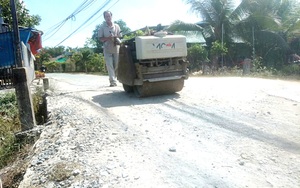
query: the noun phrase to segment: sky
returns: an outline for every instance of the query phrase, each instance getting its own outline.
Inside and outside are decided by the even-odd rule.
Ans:
[[[43,31],[42,42],[43,47],[54,47],[58,45],[73,47],[83,47],[87,38],[91,38],[94,29],[104,21],[103,14],[104,10],[110,10],[113,14],[113,21],[123,20],[132,31],[137,30],[146,26],[155,26],[159,24],[168,25],[177,20],[184,21],[190,23],[195,23],[200,20],[196,15],[190,11],[190,6],[183,2],[183,0],[103,0],[87,0],[93,4],[66,21],[64,23],[57,31],[53,29],[65,20],[76,10],[80,7],[85,0],[34,0],[23,0],[27,9],[29,10],[30,15],[39,15],[42,19],[39,26],[36,26],[36,29]],[[110,2],[105,5],[106,2]]]
[[[38,0],[23,0],[30,15],[39,15],[42,19],[39,26],[35,26],[37,30],[43,31],[42,40],[43,47],[49,47],[62,46],[75,48],[78,47],[83,47],[87,38],[91,38],[96,26],[104,22],[103,13],[106,10],[110,10],[113,14],[113,21],[123,20],[132,31],[140,29],[146,26],[155,26],[159,24],[168,25],[177,20],[183,21],[187,23],[195,23],[201,20],[196,14],[191,11],[191,7],[183,0]],[[84,2],[90,2],[92,4],[73,16],[69,16],[80,8],[82,8]]]

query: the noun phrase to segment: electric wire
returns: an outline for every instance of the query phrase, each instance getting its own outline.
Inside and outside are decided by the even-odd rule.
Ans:
[[[117,4],[120,0],[118,0],[110,7],[109,7],[108,11],[109,10]]]
[[[48,29],[50,31],[46,31],[44,34],[45,39],[43,40],[45,41],[47,40],[57,33],[67,21],[71,19],[72,20],[76,19],[76,17],[75,16],[81,12],[86,9],[93,4],[96,0],[86,0],[78,6],[76,10],[71,13],[67,18],[55,25]],[[49,35],[51,36],[48,36]]]
[[[83,29],[89,26],[96,21],[101,17],[104,15],[100,14],[99,16],[95,17],[95,19],[89,23],[89,24],[82,28]],[[112,6],[107,9],[108,10],[109,10],[117,4],[120,0],[117,0]]]
[[[46,36],[49,32],[47,31],[50,30],[50,33],[56,29],[61,27],[68,19],[73,18],[73,16],[79,8],[80,7],[82,7],[87,0],[85,2],[78,7],[77,8],[74,12],[70,14],[67,18],[51,27],[49,29],[48,28],[46,32],[44,32]]]
[[[81,4],[74,12],[61,22],[59,24],[58,23],[54,29],[50,30],[50,32],[46,32],[44,36],[45,38],[44,41],[48,40],[50,38],[57,33],[60,29],[69,19],[73,19],[73,20],[75,19],[75,15],[76,15],[86,8],[87,6],[91,4],[94,0],[91,1],[87,4],[86,4],[88,0],[87,0]],[[48,35],[52,33],[53,34],[49,36]],[[48,37],[46,38],[47,35]]]
[[[85,24],[86,24],[96,15],[105,7],[112,1],[110,0],[106,0],[106,2],[93,14],[82,24],[75,30],[64,39],[54,47],[57,47],[58,46],[69,38],[80,29],[82,29]]]
[[[88,0],[85,0],[82,4],[78,6],[76,10],[71,13],[67,18],[57,24],[56,24],[50,28],[49,29],[49,30],[53,28],[53,27],[57,27],[57,25],[59,25],[63,23],[69,19],[72,19],[76,14],[80,12],[80,10]]]

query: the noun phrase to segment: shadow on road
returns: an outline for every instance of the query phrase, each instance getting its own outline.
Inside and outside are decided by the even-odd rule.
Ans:
[[[123,91],[113,91],[112,93],[108,93],[94,96],[92,99],[93,102],[101,105],[102,107],[107,108],[115,107],[120,106],[140,105],[147,104],[160,104],[170,100],[174,100],[175,99],[180,98],[180,95],[177,93],[167,95],[155,96],[143,98],[139,98],[134,95],[134,93],[127,93]]]

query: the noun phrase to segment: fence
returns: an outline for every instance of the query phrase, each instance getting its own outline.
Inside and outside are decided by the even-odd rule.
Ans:
[[[5,33],[0,33],[0,89],[4,89],[9,88],[13,86],[13,75],[12,71],[14,67],[14,60],[13,49],[12,32],[3,32]]]
[[[12,66],[10,67],[0,67],[0,89],[5,89],[12,88],[13,86],[13,73],[12,71],[14,67]]]
[[[14,86],[13,81],[13,70],[16,66],[13,41],[13,32],[9,31],[10,32],[6,32],[0,33],[0,89],[4,89],[11,88]],[[30,78],[32,78],[34,73],[33,61],[31,56],[27,53],[28,49],[24,44],[28,44],[27,43],[30,37],[31,31],[30,27],[27,29],[20,29],[20,38],[22,45],[22,54],[24,65],[25,66],[30,67]]]

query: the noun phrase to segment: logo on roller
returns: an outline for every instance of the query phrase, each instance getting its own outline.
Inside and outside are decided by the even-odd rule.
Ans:
[[[154,44],[155,43],[152,44],[154,48],[159,49],[175,49],[176,47],[175,43],[162,43]]]

